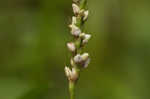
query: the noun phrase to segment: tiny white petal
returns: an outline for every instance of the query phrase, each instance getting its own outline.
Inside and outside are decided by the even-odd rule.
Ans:
[[[89,40],[91,37],[91,35],[90,34],[86,34],[85,36],[86,37],[84,38]]]
[[[91,37],[91,35],[89,34],[85,34],[83,41],[83,44],[88,43],[88,42]]]
[[[65,67],[65,73],[67,77],[70,77],[71,73],[70,67],[69,69],[66,65]]]
[[[80,11],[80,9],[78,5],[74,4],[72,4],[74,14],[78,14]]]
[[[87,11],[84,11],[84,16],[83,20],[87,20],[89,13],[88,9]]]
[[[77,19],[74,15],[72,18],[72,25],[75,25],[77,23]]]
[[[72,43],[67,43],[67,46],[70,51],[73,52],[76,50],[75,44],[71,42]]]
[[[89,55],[88,53],[85,53],[81,55],[82,59],[82,61],[86,61],[88,59]]]

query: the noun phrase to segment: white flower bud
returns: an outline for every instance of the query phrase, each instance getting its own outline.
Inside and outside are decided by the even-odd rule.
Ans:
[[[83,68],[87,68],[90,61],[89,54],[88,53],[84,53],[83,55],[82,53],[82,62],[83,60],[82,64]]]
[[[85,53],[81,55],[82,59],[82,61],[86,61],[89,57],[89,54],[87,53]]]
[[[78,5],[74,4],[72,4],[74,14],[76,14],[80,13],[80,9]]]
[[[88,42],[91,37],[91,35],[90,34],[86,34],[84,35],[83,44],[89,43]]]
[[[84,15],[83,19],[84,21],[87,20],[89,13],[88,9],[87,11],[84,11]]]
[[[89,56],[89,54],[87,53],[85,53],[81,55],[79,54],[77,54],[74,58],[74,62],[77,64],[79,64],[79,66],[83,66],[81,67],[86,68],[88,65],[90,61]]]
[[[71,73],[70,67],[69,69],[66,65],[65,67],[65,73],[67,77],[70,77]]]
[[[68,78],[68,80],[72,81],[76,81],[78,78],[78,73],[77,73],[75,68],[71,68],[73,69],[71,71],[69,67],[65,67],[65,71],[66,75]]]
[[[82,62],[82,58],[80,54],[77,54],[74,58],[74,62],[77,63],[78,63]]]
[[[72,35],[78,37],[81,33],[80,27],[79,29],[78,27],[74,25],[71,25],[69,26],[73,29],[71,31]]]
[[[89,58],[89,54],[87,53],[85,53],[81,55],[79,54],[77,54],[74,58],[75,63],[80,63],[87,60]]]
[[[89,34],[81,33],[80,36],[83,40],[83,44],[87,43],[91,37],[91,35]]]
[[[77,22],[77,20],[75,16],[73,16],[72,19],[72,25],[75,25]]]
[[[67,45],[68,49],[72,52],[75,52],[76,48],[74,43],[70,42],[72,43],[67,43]]]

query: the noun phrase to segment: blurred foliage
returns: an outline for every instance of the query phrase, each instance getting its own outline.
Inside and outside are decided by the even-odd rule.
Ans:
[[[1,0],[0,3],[0,71],[0,99],[68,99],[68,88],[67,80],[64,74],[64,66],[69,63],[69,57],[70,55],[65,45],[67,41],[70,41],[71,37],[67,25],[70,23],[72,14],[71,0]],[[93,37],[85,50],[89,52],[91,55],[92,60],[89,68],[82,72],[81,78],[77,86],[76,99],[150,99],[150,82],[149,78],[150,74],[149,70],[150,70],[150,19],[150,1],[148,0],[88,0],[88,4],[90,11],[90,18],[86,24],[85,31],[93,34]]]

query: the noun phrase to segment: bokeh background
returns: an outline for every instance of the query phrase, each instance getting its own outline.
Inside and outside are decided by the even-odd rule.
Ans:
[[[0,99],[69,99],[68,94],[68,83],[64,73],[64,66],[69,64],[69,60],[70,54],[66,47],[66,43],[72,39],[67,25],[71,22],[71,16],[73,15],[71,5],[72,0],[0,0]],[[85,31],[92,34],[92,38],[84,50],[91,54],[91,63],[87,69],[82,72],[81,76],[76,89],[76,99],[150,99],[150,33],[150,0],[88,0],[88,5],[90,12],[90,16],[86,24]]]

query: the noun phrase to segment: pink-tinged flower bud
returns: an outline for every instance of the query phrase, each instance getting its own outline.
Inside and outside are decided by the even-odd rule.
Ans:
[[[82,62],[82,58],[80,54],[77,54],[74,58],[74,62],[77,63],[78,63]]]
[[[79,29],[78,27],[74,25],[71,25],[69,26],[73,29],[71,31],[72,35],[78,37],[81,33],[80,27]]]
[[[76,48],[74,43],[72,41],[71,43],[67,43],[67,45],[68,49],[72,52],[75,52]]]
[[[80,13],[80,9],[78,5],[74,4],[72,4],[72,6],[74,14],[79,14]]]
[[[83,44],[89,43],[88,42],[91,37],[91,35],[90,34],[86,34],[84,35]]]
[[[89,13],[88,9],[87,11],[84,11],[84,15],[83,19],[84,21],[87,20]]]
[[[82,56],[82,64],[83,68],[87,68],[90,61],[89,54],[87,53],[83,53],[85,54],[82,54],[81,58]]]
[[[79,54],[77,54],[74,58],[74,62],[83,68],[86,68],[88,65],[90,61],[89,56],[89,54],[87,53],[85,53],[81,55]]]

